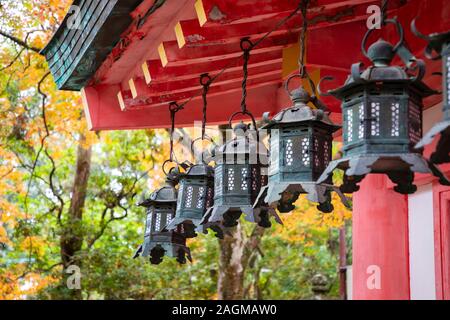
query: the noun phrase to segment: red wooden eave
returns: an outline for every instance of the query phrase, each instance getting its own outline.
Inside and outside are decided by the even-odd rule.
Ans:
[[[177,118],[177,126],[192,126],[194,122],[201,119],[201,106],[199,75],[207,72],[214,76],[225,66],[229,67],[213,85],[209,95],[208,124],[226,123],[230,114],[239,110],[242,78],[239,41],[247,36],[256,41],[296,8],[299,0],[259,0],[256,6],[254,0],[227,1],[223,0],[201,0],[167,1],[141,24],[137,23],[153,4],[153,0],[146,0],[132,14],[136,21],[123,35],[122,39],[104,62],[82,93],[91,130],[107,130],[168,127],[170,123],[168,104],[172,101],[182,102],[194,96]],[[311,2],[308,14],[310,21],[306,61],[315,81],[326,74],[336,77],[335,86],[343,84],[352,63],[365,60],[360,51],[361,39],[366,31],[367,7],[373,4],[380,5],[380,1],[366,0],[316,0]],[[297,41],[302,23],[300,13],[265,40],[252,53],[249,69],[248,107],[258,117],[267,111],[276,112],[290,103],[282,86],[283,78],[295,71],[298,54]],[[445,0],[391,0],[389,4],[389,17],[397,16],[404,26],[406,41],[416,56],[422,57],[425,43],[411,34],[409,26],[412,19],[418,15],[418,26],[425,33],[444,31],[450,26],[450,9]],[[427,62],[427,83],[434,88],[440,88],[440,78],[430,75],[440,69],[440,62]],[[335,114],[340,112],[339,102],[332,98],[323,98]],[[383,30],[383,37],[393,42],[397,41],[394,29]],[[439,103],[440,95],[426,100],[426,107]]]

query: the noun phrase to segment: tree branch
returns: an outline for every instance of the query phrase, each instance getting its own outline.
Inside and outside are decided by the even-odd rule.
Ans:
[[[10,40],[28,50],[30,50],[40,55],[42,55],[41,53],[41,49],[29,45],[24,41],[16,37],[5,32],[0,30],[0,35]]]

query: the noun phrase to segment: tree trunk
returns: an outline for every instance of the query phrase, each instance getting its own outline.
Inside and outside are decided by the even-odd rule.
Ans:
[[[218,298],[221,300],[237,300],[243,298],[244,286],[244,274],[245,268],[242,264],[243,259],[245,242],[241,224],[239,224],[234,229],[230,235],[225,235],[224,240],[219,240],[220,248],[218,288]]]
[[[82,136],[77,152],[76,170],[72,190],[72,196],[68,213],[67,218],[64,224],[63,230],[60,241],[60,251],[63,264],[64,281],[66,282],[68,274],[66,272],[69,266],[74,265],[81,268],[81,261],[77,254],[81,249],[83,241],[82,220],[83,211],[86,197],[86,193],[90,171],[91,163],[91,157],[92,153],[90,147],[86,149],[81,145],[84,140]],[[76,299],[82,299],[81,290],[76,289],[74,290],[70,290],[69,297]]]
[[[221,300],[238,300],[244,298],[244,283],[246,270],[252,257],[260,252],[259,247],[265,229],[256,225],[250,237],[247,237],[243,231],[240,222],[232,232],[231,235],[225,235],[224,240],[219,240],[220,248],[218,287],[218,298]]]

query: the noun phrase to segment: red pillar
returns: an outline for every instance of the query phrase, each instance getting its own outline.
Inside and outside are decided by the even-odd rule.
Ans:
[[[381,299],[385,300],[410,298],[409,281],[408,219],[408,207],[407,196],[396,193],[388,185],[388,179],[385,175],[377,174],[367,175],[362,182],[360,191],[354,194],[353,229],[353,299]]]

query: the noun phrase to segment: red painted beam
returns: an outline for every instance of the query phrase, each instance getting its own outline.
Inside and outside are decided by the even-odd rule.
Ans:
[[[121,111],[117,98],[118,86],[111,86],[100,85],[95,87],[88,87],[83,90],[83,99],[85,106],[85,111],[88,121],[90,130],[117,130],[151,128],[165,128],[170,127],[170,118],[168,109],[168,105],[152,108],[145,108],[127,111]],[[208,97],[208,106],[207,119],[209,124],[217,124],[226,122],[231,114],[240,109],[241,90],[237,89],[226,94],[213,94]],[[260,85],[250,87],[248,91],[248,98],[247,102],[249,110],[251,110],[257,118],[260,118],[264,112],[268,111],[273,113],[277,111],[277,96],[280,83],[265,83]],[[186,105],[184,110],[179,113],[177,120],[177,127],[192,127],[195,121],[201,121],[202,117],[202,102],[200,98],[195,98]]]
[[[215,0],[197,0],[195,6],[198,19],[200,25],[205,26],[243,23],[259,21],[265,19],[272,19],[282,15],[286,16],[293,12],[299,5],[299,1],[295,0],[286,0],[282,1],[276,0],[266,0],[258,1],[258,5],[254,5],[254,1],[247,0],[239,1]],[[318,0],[311,3],[308,12],[312,25],[318,22],[335,22],[348,15],[365,15],[368,6],[373,4],[380,5],[380,0]],[[389,9],[395,9],[404,4],[404,0],[391,0],[389,4]]]
[[[200,87],[198,74],[190,74],[191,77],[180,80],[177,79],[172,81],[168,80],[163,82],[153,83],[149,85],[146,84],[144,79],[140,78],[132,81],[136,89],[133,95],[134,97],[139,96],[150,96],[165,95],[168,93],[177,93],[185,91],[196,90]],[[249,75],[260,75],[272,72],[280,78],[282,63],[281,59],[276,60],[268,61],[264,63],[254,64],[250,65],[249,70]],[[241,68],[235,68],[231,69],[228,69],[219,76],[212,85],[213,87],[222,83],[225,81],[242,81],[242,72]],[[210,77],[214,77],[215,73],[210,73]]]
[[[235,57],[239,57],[242,53],[239,42],[221,45],[209,45],[194,47],[185,46],[184,48],[180,49],[176,41],[163,42],[164,54],[160,53],[161,59],[163,66],[174,66],[188,64],[192,64],[209,61],[213,61]],[[255,54],[265,52],[276,51],[294,44],[298,41],[298,34],[296,33],[285,35],[278,35],[267,38],[251,51]]]
[[[256,6],[254,0],[241,0],[237,1],[221,0],[197,0],[195,6],[199,21],[203,26],[206,22],[220,24],[227,24],[239,21],[254,21],[259,20],[263,17],[268,18],[272,17],[280,12],[291,11],[298,7],[299,2],[296,0],[285,0],[281,1],[275,0],[259,0]]]
[[[193,46],[207,44],[223,44],[235,42],[239,42],[244,37],[249,37],[253,40],[261,38],[265,34],[275,28],[280,21],[287,14],[280,14],[281,18],[263,20],[259,21],[235,24],[204,26],[200,26],[199,21],[195,20],[180,21],[179,25],[176,29],[178,44],[181,49],[184,45]],[[277,35],[300,30],[300,21],[297,19],[290,19],[289,21],[271,34],[273,35]]]
[[[235,57],[221,59],[213,62],[209,61],[201,62],[196,64],[188,65],[170,66],[162,67],[160,60],[149,60],[142,66],[144,70],[144,75],[146,72],[148,76],[146,79],[147,83],[158,83],[173,80],[182,80],[191,78],[193,73],[198,76],[203,73],[215,74],[224,68],[229,68],[229,70],[235,70],[242,69],[243,59],[239,59]],[[249,68],[266,63],[270,63],[282,60],[282,49],[272,51],[259,53],[256,52],[252,53],[249,63]]]
[[[284,25],[278,26],[280,22],[291,14],[293,10],[286,1],[287,6],[290,7],[290,11],[280,12],[281,13],[272,12],[269,18],[263,18],[259,17],[259,20],[255,20],[256,16],[252,16],[252,21],[246,21],[239,23],[235,21],[228,24],[206,23],[202,25],[198,19],[184,21],[180,21],[178,26],[175,28],[178,42],[180,48],[187,44],[199,44],[212,42],[219,43],[227,43],[246,36],[253,38],[257,38],[266,33],[273,30],[274,34],[279,34],[301,29],[302,24],[300,13],[286,21]],[[367,6],[374,4],[379,5],[379,0],[359,0],[357,1],[317,1],[312,4],[308,13],[309,26],[310,30],[322,27],[342,23],[343,21],[367,19]],[[401,4],[400,0],[395,0],[388,6],[391,10],[398,8]],[[235,2],[234,6],[238,6]]]
[[[120,90],[120,96],[122,109],[128,110],[134,108],[147,107],[154,107],[167,104],[173,101],[181,101],[186,100],[194,96],[198,96],[201,92],[201,88],[199,84],[197,87],[191,87],[184,90],[161,92],[154,91],[150,87],[138,97],[134,99],[131,90]],[[219,80],[213,83],[209,91],[208,96],[214,94],[225,94],[232,90],[241,90],[241,79],[237,78],[234,78],[226,80],[219,78]],[[265,73],[249,75],[247,83],[249,87],[266,83],[275,83],[280,82],[281,76],[281,70],[274,70]]]

